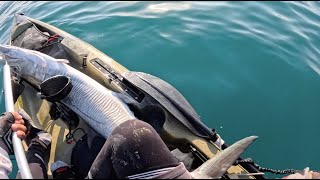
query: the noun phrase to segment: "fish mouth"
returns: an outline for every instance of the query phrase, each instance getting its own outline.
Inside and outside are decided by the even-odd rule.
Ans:
[[[0,64],[1,66],[8,65],[10,66],[10,69],[14,76],[18,76],[21,69],[19,65],[20,59],[14,58],[11,57],[5,54],[1,54],[1,51],[0,53]]]

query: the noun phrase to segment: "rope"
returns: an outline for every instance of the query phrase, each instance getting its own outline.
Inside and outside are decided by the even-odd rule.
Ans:
[[[60,43],[59,39],[58,41],[48,44],[46,43],[42,46],[34,50],[38,51],[42,50],[44,48],[51,46],[55,44]],[[52,40],[51,39],[51,41],[52,41]]]
[[[258,171],[263,172],[267,172],[275,174],[288,174],[301,173],[304,171],[302,170],[289,169],[279,170],[275,170],[270,168],[266,168],[262,167],[255,163],[253,161],[251,158],[246,158],[248,159],[238,160],[235,162],[236,164],[245,163],[249,164],[255,167]],[[320,172],[318,171],[312,171],[315,172]]]

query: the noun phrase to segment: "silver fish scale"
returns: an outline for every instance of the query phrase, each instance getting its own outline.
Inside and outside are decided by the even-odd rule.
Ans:
[[[70,93],[66,98],[62,100],[67,106],[75,112],[95,130],[101,135],[106,138],[108,137],[114,128],[123,122],[135,118],[133,114],[125,103],[118,98],[115,93],[100,84],[93,79],[68,65],[58,60],[40,52],[7,45],[0,45],[0,54],[5,55],[7,62],[11,65],[20,67],[19,74],[23,77],[30,80],[32,78],[33,83],[41,82],[50,77],[57,75],[65,75],[70,77],[73,87]],[[37,82],[33,80],[37,80]]]
[[[135,118],[133,114],[124,102],[121,101],[114,93],[97,82],[88,76],[78,71],[66,64],[58,63],[58,66],[53,66],[49,65],[48,76],[61,75],[65,75],[70,77],[73,87],[69,95],[61,101],[64,103],[70,108],[78,114],[82,118],[95,130],[101,135],[106,138],[108,137],[114,128],[123,122]]]

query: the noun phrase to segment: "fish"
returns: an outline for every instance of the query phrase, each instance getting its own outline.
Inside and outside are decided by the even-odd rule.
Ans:
[[[250,136],[245,138],[238,141],[208,160],[196,169],[190,173],[193,178],[196,179],[216,179],[221,178],[240,156],[258,137],[256,136]]]
[[[6,45],[0,45],[0,52],[1,58],[0,62],[7,62],[10,66],[12,71],[17,77],[29,82],[31,84],[39,87],[42,82],[51,77],[59,75],[63,75],[69,77],[73,86],[69,94],[60,101],[76,113],[93,129],[102,136],[107,139],[115,127],[128,120],[136,118],[125,102],[119,98],[117,93],[105,87],[90,77],[68,65],[68,60],[62,59],[56,59],[40,52],[14,46]]]

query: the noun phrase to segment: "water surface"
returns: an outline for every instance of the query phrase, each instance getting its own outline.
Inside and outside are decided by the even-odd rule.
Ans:
[[[228,144],[250,135],[256,135],[260,137],[243,157],[251,157],[262,166],[278,169],[294,168],[301,169],[308,166],[312,169],[319,170],[320,158],[320,143],[319,139],[320,109],[319,105],[320,97],[320,35],[320,2],[187,2],[0,2],[0,43],[7,44],[14,13],[23,12],[27,15],[51,24],[76,36],[91,44],[131,70],[149,73],[164,79],[178,89],[192,104],[205,124],[217,130]]]

